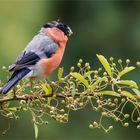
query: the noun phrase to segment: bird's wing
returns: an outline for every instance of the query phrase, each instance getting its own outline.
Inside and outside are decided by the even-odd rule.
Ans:
[[[13,71],[18,70],[22,68],[23,68],[34,65],[42,58],[48,58],[52,56],[52,54],[54,54],[55,53],[58,46],[55,42],[48,37],[43,35],[38,35],[33,38],[33,39],[28,45],[23,52],[19,55],[14,64],[9,67],[9,71]]]

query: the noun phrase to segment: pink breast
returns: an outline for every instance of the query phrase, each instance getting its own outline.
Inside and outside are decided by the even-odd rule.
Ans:
[[[60,49],[62,50],[58,49],[56,53],[57,54],[55,54],[50,58],[43,59],[39,61],[39,63],[43,69],[43,71],[42,76],[45,77],[49,77],[51,74],[60,64],[63,56],[64,50]]]
[[[43,69],[42,75],[43,77],[47,77],[50,76],[53,71],[60,65],[64,52],[66,44],[68,39],[67,36],[65,36],[63,32],[57,28],[53,27],[55,28],[48,28],[47,31],[47,36],[48,36],[55,42],[59,45],[57,50],[55,54],[52,57],[40,60],[39,63],[39,64]]]

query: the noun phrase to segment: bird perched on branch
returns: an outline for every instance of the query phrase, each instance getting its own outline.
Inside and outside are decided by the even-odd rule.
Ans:
[[[69,26],[68,26],[59,20],[55,21],[54,21],[44,24],[39,33],[35,36],[23,51],[17,58],[14,63],[9,67],[9,71],[13,73],[11,77],[7,83],[0,89],[0,93],[6,94],[17,82],[24,78],[32,77],[36,77],[45,78],[49,77],[54,70],[58,67],[62,59],[64,53],[68,38],[72,33],[72,31]]]

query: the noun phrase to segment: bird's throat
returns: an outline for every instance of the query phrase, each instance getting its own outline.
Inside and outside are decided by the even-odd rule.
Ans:
[[[47,31],[47,35],[53,40],[55,40],[53,41],[59,44],[62,42],[64,43],[62,44],[66,44],[66,43],[68,39],[66,35],[59,29],[55,27],[51,28],[48,28]]]

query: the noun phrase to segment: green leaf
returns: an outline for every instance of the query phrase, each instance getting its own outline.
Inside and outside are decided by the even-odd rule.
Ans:
[[[41,86],[47,95],[52,94],[52,89],[49,84],[45,85],[42,83]]]
[[[88,88],[89,84],[88,81],[84,78],[85,77],[80,74],[75,72],[70,74],[72,75],[70,76],[72,76],[78,80],[82,83]]]
[[[53,94],[52,93],[52,89],[50,85],[49,84],[45,85],[42,83],[41,86],[45,92],[46,94],[47,95]],[[48,103],[50,106],[50,104],[52,97],[48,97]]]
[[[85,73],[84,74],[84,78],[85,78],[91,75],[94,71],[89,71]]]
[[[98,92],[103,95],[113,96],[120,97],[120,94],[116,92],[112,91],[100,91],[102,92]]]
[[[129,86],[133,88],[136,88],[137,90],[138,87],[136,83],[137,82],[135,82],[131,80],[119,80],[121,81],[117,81],[117,84],[125,85]]]
[[[140,91],[134,88],[132,89],[135,94],[139,96],[140,96]]]
[[[101,77],[103,78],[99,77],[90,87],[92,90],[96,88],[96,84],[97,85],[107,80],[107,78],[105,77]]]
[[[35,138],[36,140],[38,137],[38,127],[34,122],[34,126]]]
[[[127,97],[133,100],[137,100],[136,99],[134,96],[134,94],[133,96],[130,92],[126,91],[121,91],[121,93],[122,95]]]
[[[97,54],[97,56],[99,60],[103,66],[110,77],[112,76],[112,74],[110,66],[107,60],[104,56],[100,55]]]
[[[17,110],[17,108],[15,107],[10,107],[12,108],[7,108],[11,111],[12,111],[16,112]]]
[[[122,76],[131,71],[135,69],[135,67],[131,66],[129,67],[127,67],[119,73],[118,78],[122,77]]]
[[[71,82],[71,91],[72,97],[74,97],[76,93],[75,87],[75,83],[73,82]]]
[[[33,120],[34,124],[33,122],[34,126],[35,138],[36,140],[38,137],[38,127],[36,123],[36,120],[35,115],[32,111],[32,115],[34,122]]]
[[[63,67],[58,69],[58,74],[57,72],[58,79],[61,79],[63,74]]]

